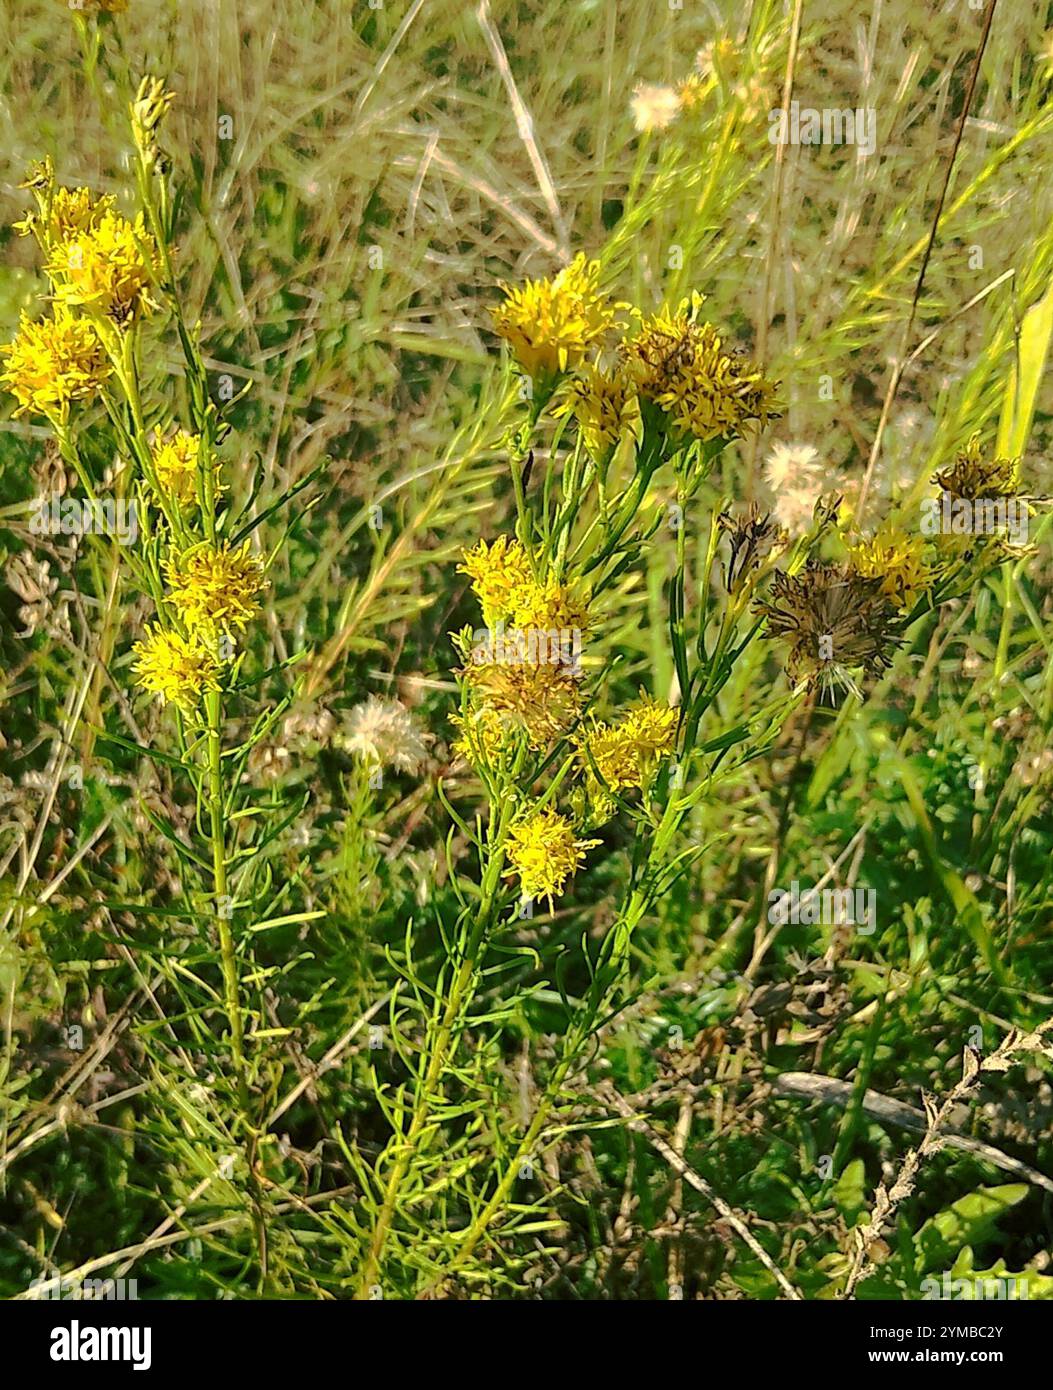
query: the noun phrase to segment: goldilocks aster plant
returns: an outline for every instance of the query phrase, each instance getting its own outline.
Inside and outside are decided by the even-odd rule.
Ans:
[[[683,831],[695,807],[770,746],[793,712],[885,670],[908,624],[959,589],[973,556],[938,557],[891,525],[869,538],[839,527],[836,502],[818,507],[814,526],[794,542],[755,508],[738,515],[717,500],[708,481],[724,448],[777,413],[776,386],[703,318],[700,295],[649,316],[612,301],[599,289],[600,266],[579,257],[555,277],[506,290],[493,322],[522,372],[523,419],[507,440],[517,511],[515,534],[480,541],[462,557],[482,623],[454,634],[460,701],[455,749],[474,772],[485,806],[472,815],[442,797],[453,823],[447,855],[461,910],[442,930],[448,953],[437,980],[425,982],[414,964],[410,931],[391,1014],[392,1033],[409,1080],[394,1088],[375,1083],[393,1136],[374,1162],[351,1153],[364,1193],[353,1224],[359,1298],[442,1290],[449,1280],[500,1279],[492,1257],[499,1232],[509,1273],[514,1267],[510,1237],[545,1231],[547,1210],[521,1186],[566,1121],[593,1038],[628,1003],[632,941],[657,901],[704,853]],[[663,523],[676,531],[676,564],[668,582],[668,634],[675,672],[675,692],[649,692],[611,712],[618,675],[603,626]],[[606,838],[624,843],[629,871],[598,946],[589,936],[543,960],[521,931],[543,909],[587,895],[589,856]],[[510,1116],[500,1102],[500,1034],[537,998],[552,999],[552,980],[565,1015],[543,1085],[527,1113]],[[747,717],[720,698],[737,664],[765,630],[788,641],[789,688],[775,686]],[[475,873],[459,871],[452,845],[456,836],[472,848]]]
[[[198,339],[184,319],[177,294],[171,189],[157,135],[172,96],[158,79],[144,79],[130,107],[139,211],[131,220],[120,211],[116,198],[59,186],[50,160],[32,169],[27,184],[37,204],[18,229],[38,241],[49,286],[48,306],[40,317],[26,316],[8,348],[2,381],[18,400],[18,411],[45,417],[89,500],[98,501],[101,485],[91,470],[91,435],[109,429],[117,451],[111,500],[135,507],[139,543],[121,555],[114,539],[93,535],[92,544],[119,584],[124,566],[155,612],[125,665],[146,698],[161,701],[170,711],[170,747],[141,746],[105,733],[101,736],[149,759],[192,788],[197,811],[189,827],[170,825],[145,805],[144,813],[178,858],[183,901],[156,910],[216,935],[232,1089],[241,1118],[249,1194],[259,1240],[261,1271],[266,1269],[263,1215],[259,1200],[254,1060],[247,1047],[247,1019],[253,1017],[242,978],[254,933],[279,911],[265,850],[300,809],[254,795],[244,776],[251,754],[283,715],[295,694],[292,689],[265,706],[262,685],[283,670],[248,674],[241,642],[260,613],[267,563],[256,547],[260,523],[274,515],[286,498],[260,512],[234,497],[221,457],[229,433],[211,399]],[[158,334],[173,324],[184,363],[185,418],[173,419],[170,383],[157,378]],[[185,1023],[196,1038],[211,1037],[218,1000],[205,971],[172,960],[184,981],[193,980],[201,1004]],[[226,736],[233,716],[245,731],[231,744]],[[113,643],[113,633],[99,641],[104,662]],[[265,972],[253,970],[257,989]]]

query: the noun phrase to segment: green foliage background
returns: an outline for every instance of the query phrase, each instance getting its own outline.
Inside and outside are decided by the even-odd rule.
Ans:
[[[52,153],[62,181],[123,193],[126,177],[121,74],[160,73],[179,95],[164,136],[177,168],[182,286],[216,380],[235,383],[236,487],[260,507],[311,478],[273,572],[273,601],[256,639],[260,670],[304,652],[303,714],[347,711],[370,693],[401,696],[434,737],[429,773],[364,789],[349,759],[320,739],[290,738],[262,795],[298,813],[269,849],[281,912],[319,916],[268,930],[246,945],[257,970],[257,1099],[267,1119],[271,1296],[346,1298],[359,1262],[355,1164],[379,1153],[389,1130],[375,1087],[404,1080],[403,1064],[380,1026],[409,927],[417,971],[434,980],[453,903],[436,782],[466,815],[478,791],[449,748],[455,700],[448,633],[474,619],[456,563],[462,547],[508,529],[515,511],[501,437],[512,418],[487,311],[500,280],[552,273],[568,250],[595,253],[620,296],[647,307],[701,288],[709,314],[783,379],[787,410],[761,443],[729,449],[712,495],[745,496],[772,439],[813,443],[850,496],[866,468],[951,151],[984,16],[967,6],[804,4],[793,88],[802,105],[875,108],[879,150],[786,148],[779,205],[766,113],[781,100],[792,20],[782,6],[569,0],[492,6],[157,0],[103,25],[103,57],[89,72],[63,4],[11,0],[0,15],[0,322],[10,327],[43,289],[30,244],[9,230],[27,203],[17,186],[28,160]],[[959,1081],[963,1046],[991,1050],[1012,1026],[1034,1028],[1051,1015],[1053,868],[1050,559],[1045,518],[1033,520],[1033,550],[912,633],[893,669],[860,707],[819,714],[697,811],[690,837],[706,851],[636,937],[636,1001],[604,1031],[572,1113],[516,1196],[532,1217],[482,1247],[444,1295],[556,1298],[775,1297],[772,1275],[646,1141],[596,1104],[599,1080],[628,1095],[731,1206],[805,1297],[836,1297],[859,1220],[912,1141],[861,1106],[866,1087],[915,1106]],[[141,1297],[252,1297],[259,1288],[217,1013],[207,1028],[186,1022],[200,1004],[184,973],[209,974],[216,950],[180,922],[175,853],[146,810],[185,827],[192,812],[164,768],[135,747],[161,745],[162,713],[130,696],[129,647],[146,614],[131,594],[113,601],[85,556],[30,536],[25,519],[46,432],[10,418],[0,422],[0,564],[33,548],[58,583],[28,637],[18,587],[0,586],[0,921],[0,1291],[89,1265],[137,1277]],[[909,363],[886,426],[875,484],[878,509],[908,501],[975,429],[1018,445],[1029,493],[1050,493],[1050,398],[1042,301],[1053,272],[1053,59],[1044,7],[998,7],[918,305]],[[1050,1195],[971,1155],[949,1148],[928,1160],[859,1296],[919,1298],[924,1276],[951,1268],[1027,1274],[1032,1296],[1049,1296]],[[675,565],[672,539],[651,544],[606,615],[612,699],[672,687],[664,586]],[[1039,1053],[982,1083],[956,1124],[1041,1173],[1053,1172],[1053,1103],[1048,1064]],[[759,896],[774,855],[779,883],[815,882],[831,869],[878,892],[877,932],[835,944],[827,927],[789,927],[765,950]],[[514,1115],[550,1061],[560,999],[547,979],[479,1053],[494,1115]],[[628,863],[615,832],[553,916],[524,924],[520,943],[555,952],[601,935]],[[681,81],[702,47],[722,38],[715,82],[698,112],[649,137],[635,133],[629,103],[636,83]],[[804,1070],[851,1083],[846,1107],[789,1097],[777,1078]],[[777,670],[776,653],[761,648],[724,693],[726,709],[756,710],[756,684]],[[439,1192],[420,1218],[436,1244],[464,1218]],[[156,382],[178,403],[181,365],[157,341]],[[383,1296],[414,1297],[430,1278],[408,1261]],[[83,789],[53,778],[57,745],[84,769]],[[697,562],[707,527],[688,524]]]

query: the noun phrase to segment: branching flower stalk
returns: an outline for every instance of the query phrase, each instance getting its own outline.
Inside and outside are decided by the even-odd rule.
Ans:
[[[411,1074],[410,1097],[376,1086],[394,1133],[375,1165],[354,1157],[363,1190],[357,1297],[441,1290],[451,1277],[484,1277],[472,1258],[498,1225],[509,1234],[539,1207],[511,1199],[518,1176],[537,1160],[588,1065],[589,1045],[623,1008],[634,934],[704,850],[683,837],[685,823],[743,764],[768,752],[796,710],[883,672],[908,625],[953,592],[947,576],[961,571],[887,535],[874,542],[838,531],[838,508],[825,506],[797,545],[755,507],[737,516],[718,503],[710,513],[701,574],[692,575],[693,536],[716,463],[729,444],[776,413],[775,387],[749,359],[728,352],[717,329],[700,319],[701,296],[637,320],[609,357],[607,338],[626,319],[600,292],[598,268],[578,259],[559,276],[507,293],[493,320],[531,382],[522,423],[507,436],[516,514],[515,532],[467,549],[462,562],[484,625],[452,634],[460,669],[457,751],[477,776],[489,809],[485,836],[439,790],[454,826],[478,854],[479,885],[466,878],[448,847],[447,866],[463,907],[434,987],[418,976],[409,935],[402,969],[411,1011],[427,1021],[419,1045],[404,1030],[399,1005],[391,1009],[396,1048]],[[633,826],[628,882],[601,946],[553,961],[567,1022],[533,1111],[510,1136],[498,1128],[488,1164],[476,1155],[466,1115],[487,1131],[498,1123],[482,1102],[486,1072],[460,1060],[460,1043],[470,1032],[476,1057],[485,1055],[494,1022],[527,1003],[530,987],[478,1002],[483,982],[500,973],[499,954],[543,965],[533,948],[515,946],[516,923],[541,900],[553,906],[586,867],[595,832],[620,816]],[[598,717],[612,676],[590,657],[589,640],[619,584],[663,525],[663,509],[675,535],[675,564],[668,582],[668,633],[679,698],[672,706],[645,692],[611,721]],[[744,652],[766,633],[787,640],[789,684],[756,710],[723,710],[721,697]],[[437,1234],[426,1224],[429,1201],[464,1202],[463,1217]],[[586,969],[589,983],[577,1000],[559,982],[565,969]],[[461,1157],[432,1157],[440,1133]],[[820,561],[813,552],[832,547],[846,558]],[[660,498],[671,482],[675,499],[671,513]]]
[[[361,1299],[371,1298],[402,1183],[423,1139],[434,1097],[456,1041],[466,1006],[474,992],[480,951],[498,915],[501,877],[511,806],[507,801],[491,807],[486,864],[482,875],[479,904],[474,913],[464,915],[460,924],[467,932],[460,957],[450,961],[455,974],[433,1034],[425,1046],[426,1069],[415,1095],[411,1122],[405,1135],[389,1152],[391,1166],[384,1184],[381,1203],[362,1268],[357,1297]]]
[[[520,347],[520,362],[534,377],[525,419],[509,440],[518,521],[515,536],[479,546],[464,558],[489,636],[481,651],[467,629],[454,639],[462,658],[459,750],[481,778],[489,805],[489,832],[484,842],[447,801],[449,815],[481,854],[478,891],[451,869],[466,905],[455,933],[449,986],[435,985],[435,1009],[422,1047],[408,1126],[400,1128],[365,1180],[379,1186],[360,1269],[358,1297],[372,1297],[382,1285],[387,1246],[413,1170],[435,1132],[434,1103],[450,1075],[459,1037],[469,1025],[485,953],[495,931],[514,926],[525,903],[562,894],[596,841],[585,836],[622,809],[637,823],[632,873],[625,901],[590,970],[590,986],[575,1006],[544,1093],[470,1224],[452,1243],[448,1274],[466,1264],[505,1204],[523,1159],[531,1157],[589,1040],[615,1007],[633,935],[652,903],[698,857],[696,848],[675,855],[675,836],[706,785],[681,793],[682,778],[695,761],[694,745],[677,747],[677,730],[685,715],[646,697],[613,727],[596,722],[579,658],[582,638],[596,618],[595,604],[630,564],[661,518],[646,515],[651,479],[666,464],[676,472],[680,507],[689,505],[732,433],[703,439],[672,426],[657,398],[668,382],[651,372],[654,399],[640,401],[628,373],[617,378],[596,368],[571,388],[567,369],[582,364],[625,307],[602,304],[594,271],[578,260],[573,274],[509,298],[497,322]],[[682,683],[692,697],[684,640],[685,543],[680,533],[671,592],[671,625]],[[519,468],[551,408],[561,418],[540,479]],[[491,640],[508,626],[527,649],[506,662]],[[565,454],[558,449],[571,415],[579,425]],[[627,342],[623,353],[648,361],[648,348]],[[560,309],[561,281],[575,304]],[[691,335],[687,313],[670,323]],[[565,325],[578,337],[568,344],[560,339]],[[503,882],[518,879],[519,902]],[[676,776],[663,764],[676,755]]]
[[[197,829],[209,848],[200,855],[171,831],[165,833],[189,874],[207,873],[207,916],[217,941],[231,1070],[245,1146],[247,1182],[262,1279],[266,1278],[266,1239],[257,1159],[261,1135],[253,1116],[252,1071],[246,1052],[246,1010],[235,931],[235,910],[255,910],[264,919],[270,884],[265,851],[275,836],[254,804],[238,810],[239,782],[249,755],[296,695],[291,689],[272,711],[259,715],[248,738],[231,750],[224,747],[228,697],[257,683],[243,676],[238,641],[259,613],[266,566],[249,548],[256,521],[240,525],[221,473],[216,448],[228,431],[210,397],[202,353],[181,312],[174,275],[172,202],[168,188],[168,161],[158,145],[158,133],[173,96],[157,78],[142,81],[130,106],[140,213],[129,221],[112,197],[60,186],[50,160],[33,167],[26,182],[38,206],[18,227],[38,241],[50,287],[51,315],[36,321],[24,316],[19,334],[7,350],[3,381],[24,411],[44,415],[91,504],[101,493],[79,443],[80,433],[101,427],[92,403],[100,404],[122,467],[116,476],[113,499],[134,505],[141,532],[137,551],[129,547],[125,560],[139,588],[153,601],[157,616],[133,651],[138,684],[173,708],[179,756],[158,755],[189,778],[198,798]],[[153,404],[144,381],[144,325],[167,312],[175,323],[185,362],[189,429],[173,423],[170,412]],[[116,553],[108,556],[107,592],[120,580]],[[184,880],[195,919],[200,890]],[[92,551],[102,556],[110,540],[92,534]],[[108,661],[112,635],[103,639],[103,657]],[[284,810],[277,829],[293,818]],[[286,497],[267,510],[274,515]]]

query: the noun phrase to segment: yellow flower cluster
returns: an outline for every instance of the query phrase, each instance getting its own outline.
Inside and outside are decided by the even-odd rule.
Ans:
[[[171,553],[164,563],[164,573],[169,586],[168,599],[187,630],[212,637],[244,628],[260,611],[259,594],[264,585],[263,566],[252,553],[247,542],[235,549],[229,543],[213,544],[205,541],[181,553]]]
[[[613,725],[597,722],[578,740],[579,760],[595,791],[642,788],[653,775],[659,763],[675,751],[678,718],[677,711],[641,692],[640,699],[619,722]],[[605,786],[595,787],[597,773]]]
[[[491,545],[482,539],[463,555],[458,571],[468,575],[487,622],[509,621],[517,628],[550,631],[556,629],[586,629],[589,619],[588,604],[569,586],[551,576],[542,581],[535,580],[528,556],[518,539],[500,535]]]
[[[77,235],[95,232],[103,215],[114,210],[114,199],[109,195],[97,197],[87,188],[68,189],[54,186],[53,166],[47,160],[30,171],[27,187],[40,187],[46,196],[42,200],[39,214],[30,213],[20,222],[15,224],[15,230],[22,236],[35,234],[45,252],[54,244]]]
[[[506,853],[511,867],[504,872],[506,877],[518,876],[522,895],[530,899],[547,899],[551,910],[554,897],[562,894],[568,881],[585,861],[585,851],[601,842],[597,840],[578,840],[570,821],[559,813],[547,808],[529,815],[514,825],[509,834]]]
[[[474,648],[463,673],[476,699],[489,713],[487,721],[463,732],[460,747],[472,762],[501,747],[505,739],[506,724],[525,730],[531,747],[541,748],[568,729],[580,713],[580,674],[576,661],[581,638],[589,623],[588,602],[573,587],[552,576],[537,581],[523,546],[514,538],[500,537],[492,544],[482,541],[465,553],[459,570],[469,575],[487,626],[487,640],[481,649]]]
[[[886,523],[870,538],[860,538],[848,546],[848,556],[853,569],[865,578],[880,580],[880,593],[901,611],[910,608],[919,597],[932,586],[934,575],[925,558],[925,542],[921,536],[912,535],[891,523]]]
[[[714,326],[697,318],[704,299],[697,293],[682,301],[674,313],[667,308],[642,321],[637,335],[621,345],[620,352],[627,371],[641,395],[661,408],[676,431],[705,441],[738,437],[749,422],[764,424],[778,413],[775,397],[777,384],[765,378],[760,367],[744,356],[728,351]]]
[[[154,471],[159,485],[166,497],[180,507],[185,507],[195,502],[197,495],[197,475],[201,443],[200,436],[178,429],[166,438],[154,435],[151,452]],[[216,463],[213,459],[213,472],[219,472]],[[219,483],[217,477],[216,484],[218,490]]]
[[[595,460],[602,465],[608,461],[621,440],[630,436],[638,444],[642,436],[642,422],[638,397],[634,386],[624,372],[609,373],[590,365],[571,385],[567,398],[554,412],[557,416],[573,413],[586,447]]]
[[[505,300],[492,311],[496,331],[510,343],[515,357],[537,383],[543,405],[568,373],[577,373],[553,411],[558,416],[574,415],[583,442],[604,476],[616,448],[623,439],[642,443],[646,425],[666,431],[679,443],[684,437],[728,441],[741,436],[747,426],[778,418],[777,383],[766,378],[761,367],[727,344],[714,325],[699,318],[704,297],[695,292],[672,310],[667,306],[649,317],[633,311],[639,321],[635,333],[618,344],[619,368],[610,372],[601,363],[604,341],[627,305],[608,301],[598,291],[599,265],[580,256],[553,280],[531,281],[516,290],[503,285]]]
[[[140,685],[149,692],[175,704],[186,713],[193,713],[205,691],[218,689],[219,664],[213,648],[199,632],[187,636],[153,627],[133,649],[136,660],[133,668]]]
[[[584,633],[589,623],[588,603],[576,592],[574,586],[566,585],[551,576],[542,582],[528,581],[512,594],[511,605],[507,614],[515,628],[527,632],[553,633],[564,632]]]
[[[97,333],[91,322],[73,316],[65,306],[56,305],[53,316],[36,322],[23,313],[18,334],[12,343],[1,349],[6,360],[6,369],[0,379],[18,401],[17,414],[31,412],[44,415],[60,424],[66,422],[71,402],[93,395],[111,370]]]
[[[139,684],[189,713],[197,709],[205,692],[219,688],[221,637],[246,625],[260,610],[258,595],[264,584],[262,565],[249,551],[247,542],[239,548],[205,541],[181,553],[172,553],[163,564],[170,591],[167,597],[183,631],[154,628],[134,648],[136,663],[134,667]]]
[[[490,627],[484,649],[469,651],[465,633],[456,639],[467,661],[460,672],[467,688],[468,706],[453,719],[459,733],[453,752],[493,773],[517,746],[543,750],[570,731],[581,717],[580,667],[569,661],[561,643],[513,643],[501,650]],[[578,638],[590,622],[589,604],[570,585],[552,576],[536,580],[530,558],[518,540],[501,536],[491,544],[481,541],[464,555],[460,570],[468,574],[489,624],[511,623],[513,635],[574,632]],[[639,700],[615,726],[592,721],[591,728],[577,736],[577,763],[584,772],[594,819],[599,820],[613,814],[612,790],[647,787],[659,764],[675,750],[678,712],[642,693]],[[507,876],[518,876],[523,896],[553,901],[584,860],[584,851],[596,842],[577,839],[573,821],[553,809],[521,815],[509,833]],[[582,805],[583,790],[573,793]]]
[[[580,254],[552,279],[533,280],[516,289],[503,284],[504,301],[491,311],[495,331],[508,342],[518,362],[533,379],[549,390],[559,376],[581,364],[594,346],[600,343],[616,321],[621,305],[613,304],[599,289],[600,265]]]
[[[465,573],[471,580],[473,589],[481,604],[484,620],[489,623],[499,621],[510,613],[514,596],[532,582],[532,573],[528,557],[519,540],[500,535],[490,546],[484,539],[464,554],[458,572]]]
[[[150,289],[159,267],[156,246],[140,217],[133,225],[117,212],[112,196],[98,197],[86,188],[57,188],[50,158],[32,166],[24,186],[33,190],[38,209],[14,225],[21,235],[34,234],[42,250],[54,300],[53,317],[34,323],[23,314],[18,335],[4,350],[9,367],[2,379],[19,401],[19,412],[32,411],[64,425],[71,402],[94,395],[111,371],[107,358],[107,325],[120,328],[151,309]]]
[[[107,316],[120,327],[155,308],[149,293],[159,268],[157,248],[140,215],[133,224],[111,208],[107,208],[91,225],[71,232],[51,245],[46,265],[58,301]]]

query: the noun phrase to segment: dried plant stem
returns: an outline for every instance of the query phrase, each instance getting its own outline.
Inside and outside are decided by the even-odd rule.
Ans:
[[[724,1201],[708,1182],[692,1169],[668,1142],[651,1127],[610,1084],[601,1087],[600,1098],[611,1108],[628,1121],[628,1128],[643,1137],[682,1179],[703,1196],[736,1232],[751,1251],[769,1272],[788,1299],[802,1302],[803,1296],[790,1282],[757,1240],[737,1212]]]
[[[946,1139],[942,1132],[955,1106],[971,1092],[983,1074],[1004,1072],[1023,1054],[1039,1052],[1053,1058],[1053,1046],[1046,1037],[1053,1024],[1052,1018],[1025,1035],[1013,1028],[994,1052],[982,1058],[971,1048],[965,1048],[962,1055],[962,1076],[939,1105],[928,1095],[923,1096],[927,1126],[918,1147],[907,1152],[891,1188],[879,1183],[868,1222],[854,1229],[856,1249],[841,1297],[847,1300],[853,1297],[858,1286],[876,1267],[876,1243],[903,1201],[912,1193],[918,1173],[924,1160],[944,1146]]]

